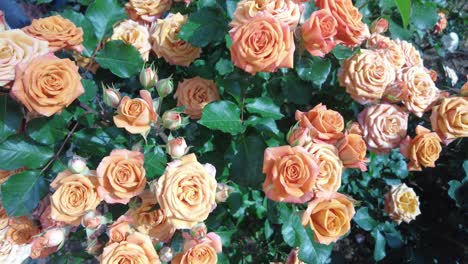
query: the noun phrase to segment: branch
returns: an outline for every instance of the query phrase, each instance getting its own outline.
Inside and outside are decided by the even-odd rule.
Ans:
[[[52,159],[49,161],[41,171],[41,173],[45,172],[48,168],[54,161],[58,159],[66,144],[73,134],[78,126],[79,123],[77,121],[74,126],[72,128],[68,133],[60,148],[59,149]]]

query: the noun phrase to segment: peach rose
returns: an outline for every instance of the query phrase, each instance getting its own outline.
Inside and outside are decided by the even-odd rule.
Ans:
[[[343,136],[342,132],[344,128],[344,122],[343,118],[339,112],[329,109],[324,105],[320,103],[313,108],[307,112],[302,112],[297,110],[295,114],[295,119],[299,122],[299,126],[309,128],[311,131],[311,135],[314,142],[319,143],[321,142],[333,144],[340,138]]]
[[[314,190],[320,173],[317,159],[308,153],[303,147],[299,146],[293,147],[285,146],[279,147],[271,147],[264,150],[263,172],[266,176],[263,186],[263,190],[269,199],[280,202],[303,203],[310,200],[314,195]]]
[[[21,217],[11,218],[9,222],[9,226],[8,230],[6,234],[6,238],[11,242],[18,245],[29,244],[32,240],[34,236],[40,233],[39,228],[34,224],[32,220],[25,216]]]
[[[402,41],[398,39],[396,42],[401,48],[402,49],[405,56],[405,65],[402,67],[410,67],[414,66],[423,67],[423,62],[419,52],[411,43],[404,41]]]
[[[335,192],[338,190],[341,185],[341,176],[343,168],[343,164],[338,155],[338,151],[333,145],[320,143],[310,143],[304,147],[315,159],[319,168],[319,173],[316,179],[314,190],[318,191]]]
[[[416,128],[416,135],[412,140],[409,136],[401,143],[400,150],[401,154],[409,159],[408,170],[413,171],[421,171],[423,167],[435,167],[435,162],[439,157],[440,153],[442,149],[441,144],[441,140],[437,134],[423,127],[418,125]]]
[[[308,143],[312,141],[311,133],[309,128],[303,127],[301,127],[297,125],[296,125],[292,127],[291,128],[287,137],[288,143],[292,146],[304,146]]]
[[[154,108],[153,103],[150,92],[144,90],[140,90],[140,98],[130,99],[127,95],[121,100],[117,110],[117,114],[113,118],[115,125],[120,128],[123,128],[132,134],[147,134],[151,127],[151,124],[157,121],[157,115]]]
[[[321,9],[313,12],[309,18],[302,24],[301,29],[302,36],[304,43],[305,48],[308,50],[311,55],[323,57],[331,51],[337,44],[334,38],[337,33],[337,23],[335,19],[327,9]]]
[[[149,53],[151,49],[151,45],[149,41],[149,36],[150,38],[149,32],[147,27],[143,26],[132,20],[125,20],[116,25],[113,29],[113,33],[110,39],[113,40],[121,40],[127,44],[134,46],[140,53],[144,61],[148,61]]]
[[[171,14],[164,19],[158,19],[152,26],[151,32],[152,49],[157,56],[159,58],[163,57],[169,64],[183,66],[188,66],[196,59],[200,57],[201,49],[190,44],[180,39],[178,36],[180,29],[187,19],[187,17],[179,13]]]
[[[184,251],[175,256],[170,263],[179,264],[190,264],[213,263],[217,263],[217,253],[222,251],[221,239],[216,233],[210,232],[203,239],[199,240],[191,240],[184,244]]]
[[[381,99],[386,87],[394,81],[396,76],[395,70],[392,64],[381,54],[372,50],[361,49],[361,52],[356,54],[350,58],[346,59],[343,63],[338,73],[340,85],[346,88],[346,92],[351,95],[352,98],[361,104],[374,103]]]
[[[432,128],[439,136],[443,140],[444,144],[448,144],[452,141],[457,138],[464,137],[468,137],[468,97],[453,97],[451,98],[446,98],[442,99],[440,104],[433,107],[431,117],[430,117]]]
[[[415,219],[417,215],[421,214],[419,207],[419,199],[413,189],[408,187],[405,183],[403,183],[397,186],[391,186],[391,190],[385,195],[385,205],[384,209],[392,220],[399,224],[403,221],[407,223]]]
[[[126,215],[122,215],[110,226],[109,227],[108,232],[109,240],[109,244],[115,242],[119,243],[125,241],[130,234],[134,232],[129,224],[133,222],[133,219]]]
[[[46,18],[34,19],[30,25],[23,28],[22,30],[26,33],[34,37],[48,42],[50,50],[54,52],[63,49],[73,49],[81,53],[85,49],[82,45],[83,39],[83,30],[73,24],[73,22],[59,15],[47,17]]]
[[[143,23],[150,23],[155,21],[171,8],[172,4],[172,0],[131,0],[125,5],[125,9],[130,19]]]
[[[147,235],[142,234],[136,231],[135,233],[128,235],[124,241],[120,242],[114,242],[110,244],[105,247],[101,256],[100,257],[100,263],[103,264],[126,263],[138,263],[159,264],[160,262],[159,258],[150,239]]]
[[[345,168],[358,168],[362,171],[367,171],[367,168],[365,162],[369,162],[366,158],[366,154],[367,150],[366,144],[364,140],[360,134],[349,133],[347,134],[337,142],[336,146],[338,150],[339,156]]]
[[[339,238],[347,233],[350,229],[351,223],[350,223],[355,213],[353,202],[345,195],[338,193],[327,193],[319,192],[313,200],[309,202],[307,207],[302,216],[302,224],[305,226],[309,225],[314,232],[314,238],[317,243],[328,245],[333,242],[336,242]]]
[[[359,46],[365,39],[369,37],[369,30],[366,24],[362,22],[362,15],[357,8],[353,6],[352,0],[315,0],[315,5],[320,9],[326,9],[331,13],[338,23],[336,39],[346,46],[351,47]]]
[[[399,73],[398,79],[401,84],[405,86],[405,90],[407,90],[407,96],[403,100],[405,107],[411,112],[417,116],[420,117],[427,111],[431,109],[433,104],[438,100],[440,92],[432,80],[430,75],[426,72],[424,68],[418,67],[409,67],[411,68],[406,68]]]
[[[246,23],[230,30],[229,33],[232,39],[232,44],[230,48],[232,62],[238,67],[254,75],[258,72],[275,72],[279,68],[293,68],[293,57],[295,48],[293,34],[289,27],[268,13],[264,13],[260,12],[254,17]]]
[[[26,34],[22,31],[17,29],[0,32],[0,86],[8,86],[15,79],[16,73],[16,66],[22,64],[26,64],[34,58],[48,53],[48,42],[34,38]]]
[[[243,0],[239,2],[238,1],[236,9],[233,15],[233,19],[230,24],[231,27],[241,26],[245,24],[254,17],[260,12],[268,13],[272,15],[282,23],[287,24],[292,31],[298,24],[301,16],[300,5],[292,0]]]
[[[208,164],[203,165],[198,162],[194,154],[189,154],[176,161],[169,163],[163,175],[155,183],[155,191],[158,202],[163,213],[176,229],[181,229],[190,228],[200,222],[205,220],[216,205],[215,200],[217,183],[215,177],[215,169],[212,165]]]
[[[185,106],[185,113],[193,119],[200,119],[202,115],[202,111],[205,106],[209,103],[213,101],[219,100],[220,98],[216,84],[211,80],[204,79],[200,77],[194,77],[196,78],[185,79],[183,82],[179,83],[177,90],[175,94],[175,98],[177,98],[177,106]]]
[[[435,26],[434,27],[434,34],[439,34],[444,31],[444,30],[447,26],[447,20],[446,15],[442,12],[438,12],[439,19]]]
[[[131,198],[136,196],[142,193],[146,185],[146,172],[143,166],[144,164],[144,155],[137,151],[131,151],[124,149],[118,149],[112,151],[109,156],[103,158],[96,170],[97,178],[99,182],[98,192],[100,197],[108,203],[116,203],[127,204]]]
[[[84,93],[84,89],[81,83],[81,77],[78,72],[78,68],[73,61],[66,59],[60,59],[50,54],[34,58],[29,64],[22,64],[17,66],[16,73],[16,78],[11,93],[16,98],[31,112],[46,116],[51,116],[56,113],[61,111],[68,106],[79,96]]]
[[[370,32],[373,33],[381,34],[386,32],[388,28],[389,24],[387,20],[384,18],[378,18],[377,20],[373,21],[370,27]]]
[[[374,50],[382,54],[394,67],[397,70],[401,69],[405,63],[406,58],[401,46],[394,41],[387,37],[377,34],[372,34],[370,38],[367,41],[366,46],[370,49]]]
[[[98,181],[97,177],[93,176],[86,176],[78,174],[74,174],[69,171],[59,173],[50,186],[56,190],[54,194],[50,197],[51,205],[51,218],[56,221],[61,221],[76,226],[80,225],[81,218],[87,211],[96,209],[101,200],[98,195],[97,191]]]
[[[382,153],[386,153],[399,146],[402,140],[407,136],[408,113],[405,112],[397,106],[388,104],[377,104],[379,105],[370,106],[364,109],[358,116],[358,120],[363,130],[363,137],[366,142],[369,149],[379,154]]]

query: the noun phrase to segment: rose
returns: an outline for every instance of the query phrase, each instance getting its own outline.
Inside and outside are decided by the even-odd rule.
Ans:
[[[25,216],[21,216],[23,217],[11,218],[9,222],[9,226],[8,230],[6,234],[6,238],[11,242],[18,245],[29,244],[32,240],[34,236],[40,233],[39,229],[32,220]]]
[[[386,32],[388,28],[389,24],[387,20],[384,18],[378,18],[377,20],[373,21],[370,27],[370,32],[373,33],[381,34]]]
[[[33,259],[45,258],[57,251],[58,247],[57,246],[49,247],[47,245],[47,238],[43,236],[39,236],[41,237],[36,237],[31,244],[31,250],[30,257]]]
[[[185,155],[188,151],[189,149],[184,138],[182,137],[177,137],[179,138],[170,139],[166,145],[166,152],[174,159],[178,159]]]
[[[407,223],[415,219],[417,215],[421,214],[419,207],[419,199],[413,189],[408,187],[405,183],[395,186],[391,186],[391,190],[385,195],[385,204],[384,208],[387,213],[392,220],[399,224],[403,221]]]
[[[323,57],[331,51],[337,44],[334,38],[337,33],[337,23],[335,19],[327,9],[322,9],[312,13],[312,15],[302,24],[301,29],[302,36],[304,43],[305,48],[314,56],[318,56]]]
[[[367,149],[366,144],[361,135],[353,133],[347,134],[337,142],[336,146],[338,150],[339,156],[345,168],[358,168],[362,171],[367,171],[367,168],[365,162],[369,161],[365,158]]]
[[[421,171],[423,167],[435,167],[435,162],[439,157],[441,150],[441,140],[437,134],[423,127],[418,125],[416,128],[416,136],[412,139],[408,136],[401,144],[400,151],[406,158],[410,159],[410,163],[408,165],[408,170],[413,171]]]
[[[346,88],[346,92],[351,95],[353,99],[362,104],[370,103],[374,103],[381,99],[386,87],[395,80],[395,70],[392,64],[381,54],[375,51],[363,49],[360,52],[344,61],[338,73],[340,85]]]
[[[150,23],[155,21],[171,8],[172,0],[131,0],[125,5],[125,9],[130,19],[143,23]]]
[[[309,128],[312,139],[315,142],[335,143],[338,139],[342,137],[342,132],[344,128],[344,122],[343,118],[339,112],[335,111],[328,108],[320,103],[307,112],[302,112],[297,110],[295,114],[295,118],[299,123],[301,127]]]
[[[312,141],[310,130],[309,128],[303,127],[301,127],[296,125],[294,126],[293,126],[288,134],[287,139],[289,144],[294,147],[295,146],[303,146]]]
[[[125,263],[141,263],[158,264],[160,263],[159,258],[151,242],[150,238],[146,235],[142,234],[138,232],[135,232],[127,236],[127,239],[121,242],[115,242],[110,244],[105,247],[101,256],[100,257],[100,263],[104,264]]]
[[[351,224],[350,223],[355,213],[353,202],[345,195],[338,193],[325,193],[321,192],[316,194],[316,198],[309,202],[307,207],[302,216],[302,225],[307,226],[308,224],[314,232],[314,238],[316,242],[328,245],[333,242],[336,242],[339,238],[347,233],[350,229]]]
[[[300,5],[292,0],[244,0],[239,2],[233,15],[233,19],[230,24],[231,27],[241,26],[247,23],[250,19],[254,17],[260,12],[268,13],[272,15],[282,23],[287,24],[292,31],[297,25],[301,16]]]
[[[134,21],[130,20],[125,20],[116,25],[113,29],[113,33],[110,39],[113,40],[121,40],[125,43],[134,46],[140,53],[143,60],[146,61],[148,60],[150,49],[151,51],[151,45],[149,41],[149,32],[147,27],[141,25]]]
[[[212,165],[208,164],[203,165],[198,162],[194,154],[189,154],[180,159],[168,164],[164,173],[155,183],[155,191],[157,199],[161,209],[171,223],[178,229],[190,228],[206,219],[216,204],[215,201],[217,183],[215,177],[215,169]]]
[[[292,147],[288,146],[282,146],[280,147],[272,147],[265,149],[264,155],[263,170],[266,176],[263,186],[263,190],[269,199],[280,202],[303,203],[311,199],[314,195],[314,189],[319,173],[319,167],[315,158],[311,155],[301,146]]]
[[[222,251],[221,238],[216,234],[210,231],[203,239],[199,240],[191,240],[187,241],[184,245],[184,251],[180,253],[173,258],[171,263],[180,264],[190,264],[213,263],[217,263],[217,253]]]
[[[168,15],[165,19],[158,19],[151,29],[151,33],[152,49],[159,58],[163,57],[168,63],[173,65],[188,66],[196,59],[200,57],[201,49],[196,47],[195,47],[179,38],[178,34],[182,25],[187,21],[187,16],[182,15],[179,13]]]
[[[140,90],[140,98],[130,99],[127,95],[121,100],[117,110],[117,114],[113,118],[114,122],[117,127],[122,128],[133,134],[143,134],[147,133],[150,129],[152,123],[157,121],[157,115],[153,106],[151,95],[148,91],[144,90]]]
[[[325,9],[329,11],[333,16],[336,20],[338,24],[336,37],[339,41],[345,45],[350,47],[354,47],[360,45],[362,41],[366,39],[369,35],[369,30],[366,24],[362,22],[362,16],[357,8],[353,6],[352,0],[315,0],[315,5],[320,9]]]
[[[98,179],[94,176],[86,176],[78,174],[74,174],[69,171],[66,171],[59,173],[50,186],[56,190],[54,194],[50,197],[51,205],[51,218],[56,221],[61,221],[76,226],[80,224],[81,218],[87,211],[96,209],[97,205],[101,202],[96,189],[98,184]]]
[[[21,264],[24,260],[28,258],[31,252],[31,244],[18,245],[14,244],[7,239],[6,240],[6,236],[8,228],[0,231],[0,263],[17,264]]]
[[[129,234],[133,233],[132,226],[131,228],[130,224],[134,220],[126,215],[122,215],[110,226],[108,230],[109,240],[109,244],[111,243],[118,242],[116,243],[122,242],[126,240]]]
[[[84,93],[84,89],[81,83],[81,77],[78,72],[78,67],[70,59],[60,59],[52,55],[45,55],[32,59],[28,65],[23,64],[19,65],[16,70],[16,78],[11,93],[16,98],[30,111],[46,116],[50,116],[61,111],[68,106],[79,96]]]
[[[410,67],[414,66],[423,67],[423,62],[419,52],[416,49],[411,43],[397,39],[396,42],[401,48],[405,57],[405,63],[403,67]]]
[[[146,172],[143,166],[144,164],[144,155],[137,151],[131,151],[124,149],[118,149],[111,152],[109,156],[103,158],[96,170],[97,178],[99,182],[98,192],[100,197],[108,203],[117,203],[126,204],[131,200],[129,199],[142,193],[146,185]]]
[[[347,124],[346,131],[351,134],[355,134],[362,135],[362,130],[358,122],[357,122],[354,121]]]
[[[431,120],[432,130],[436,132],[442,140],[443,140],[444,144],[448,144],[457,138],[464,137],[468,137],[468,97],[454,97],[450,98],[446,98],[442,99],[440,104],[433,107],[432,112],[430,119]]]
[[[319,173],[316,179],[315,188],[313,188],[317,191],[321,191],[336,192],[341,185],[341,176],[343,168],[343,164],[338,155],[338,151],[333,145],[327,144],[314,143],[310,143],[304,147],[315,159],[319,168]]]
[[[75,26],[73,22],[59,15],[57,15],[39,19],[34,19],[30,25],[23,28],[22,30],[26,33],[36,38],[43,40],[48,41],[49,46],[50,50],[54,52],[63,49],[73,49],[81,53],[84,48],[81,44],[83,41],[83,30],[80,28]]]
[[[179,83],[177,90],[175,94],[175,98],[177,98],[177,106],[185,106],[185,113],[195,120],[201,118],[203,108],[209,103],[213,101],[219,100],[220,98],[216,84],[211,80],[204,79],[200,77],[194,77],[196,78],[185,79],[183,82]]]
[[[269,13],[259,13],[246,23],[232,29],[229,33],[232,40],[232,44],[230,48],[232,62],[238,67],[253,75],[259,72],[275,72],[280,67],[293,68],[293,56],[295,48],[293,34],[287,25],[278,20]]]
[[[0,86],[4,86],[8,88],[10,82],[15,79],[16,71],[16,66],[23,63],[26,64],[34,58],[38,56],[42,56],[48,52],[48,46],[47,42],[34,38],[26,34],[22,30],[14,29],[16,30],[11,30],[0,32]]]
[[[233,191],[233,188],[223,183],[218,183],[217,185],[216,202],[219,203],[226,202],[229,196]]]
[[[183,124],[183,120],[181,115],[180,112],[170,110],[165,112],[164,113],[162,117],[162,123],[163,127],[168,129],[171,130],[176,130],[182,126]]]
[[[367,41],[366,46],[370,49],[374,50],[382,54],[390,63],[397,70],[401,69],[405,63],[406,58],[401,46],[394,41],[389,38],[379,34],[372,34],[370,38]]]
[[[358,120],[363,130],[363,137],[369,149],[379,154],[382,153],[386,153],[399,146],[401,141],[406,137],[408,118],[408,114],[397,106],[388,104],[379,104],[365,108],[358,116]]]

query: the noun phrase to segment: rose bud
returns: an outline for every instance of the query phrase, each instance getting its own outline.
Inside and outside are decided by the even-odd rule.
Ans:
[[[383,18],[379,18],[373,22],[372,23],[370,27],[371,34],[372,33],[374,33],[381,34],[387,31],[389,25],[387,20]]]
[[[178,159],[185,155],[188,151],[188,147],[184,138],[180,137],[169,140],[166,146],[166,150],[169,155],[174,159]]]
[[[160,260],[163,262],[170,262],[172,260],[173,256],[173,252],[171,248],[169,247],[164,247],[160,250],[159,254]]]
[[[310,134],[310,129],[308,128],[300,127],[296,125],[292,127],[291,128],[287,136],[288,140],[288,143],[292,146],[303,146],[312,141],[312,138]]]
[[[47,247],[54,247],[59,245],[63,243],[65,239],[65,234],[64,229],[60,228],[55,228],[53,229],[47,230],[44,236],[46,239],[47,237]]]
[[[173,92],[174,89],[174,85],[171,77],[163,79],[162,79],[157,82],[156,85],[156,89],[160,97],[165,97]]]
[[[148,67],[140,72],[139,79],[139,80],[141,84],[145,89],[149,89],[154,87],[158,81],[158,78],[157,73],[153,66],[149,67]]]
[[[218,183],[217,186],[217,190],[216,194],[215,199],[217,203],[225,202],[229,196],[233,191],[231,187],[223,183]]]
[[[122,97],[118,89],[112,88],[107,87],[103,85],[103,100],[106,105],[113,108],[116,108],[119,104],[122,98]]]
[[[69,160],[68,165],[69,169],[74,173],[83,175],[88,173],[89,171],[89,170],[86,164],[86,160],[83,158],[77,155],[75,155]]]
[[[171,111],[171,110],[165,112],[162,117],[162,123],[163,127],[171,130],[175,130],[181,127],[183,119],[180,113],[176,111]]]
[[[95,210],[90,210],[92,211],[88,211],[83,217],[81,222],[82,226],[88,229],[95,230],[99,228],[101,226],[103,217],[100,212],[99,212]]]

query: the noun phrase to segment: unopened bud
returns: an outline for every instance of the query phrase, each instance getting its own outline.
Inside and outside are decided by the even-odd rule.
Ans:
[[[101,213],[95,210],[90,210],[92,211],[88,211],[82,218],[82,220],[81,222],[82,226],[88,229],[95,230],[99,228],[102,223],[102,217]]]
[[[110,107],[116,108],[119,104],[122,98],[122,97],[118,89],[112,88],[107,87],[103,86],[103,100],[106,105]]]
[[[178,159],[185,155],[188,151],[188,147],[184,138],[180,137],[169,140],[166,146],[166,150],[169,155],[174,159]]]
[[[293,126],[295,127],[292,127],[287,136],[288,138],[288,143],[292,146],[303,146],[312,141],[312,138],[310,134],[310,129],[308,128],[301,127],[297,126]]]
[[[174,85],[171,77],[163,79],[162,79],[157,82],[156,85],[156,89],[160,97],[165,97],[173,92],[174,89]]]
[[[172,260],[173,256],[173,252],[171,248],[169,247],[163,247],[160,251],[159,253],[160,259],[163,262],[170,262]]]
[[[163,114],[162,119],[162,123],[163,127],[171,130],[175,130],[181,127],[183,122],[183,119],[180,113],[175,111],[167,111]]]
[[[381,34],[387,31],[389,24],[387,20],[383,18],[379,18],[373,22],[372,23],[370,27],[371,34],[372,33],[374,33]]]
[[[68,165],[68,167],[71,172],[78,174],[82,174],[84,175],[88,173],[89,171],[89,170],[86,164],[86,160],[83,158],[77,155],[75,155],[69,160]]]
[[[217,190],[215,198],[217,203],[225,202],[233,191],[231,187],[223,183],[218,183],[217,186]]]
[[[140,72],[139,79],[141,84],[145,89],[149,89],[155,86],[158,81],[158,78],[157,73],[153,66],[149,67],[148,67]]]
[[[45,238],[47,238],[47,247],[54,247],[59,245],[63,243],[65,239],[65,233],[63,229],[61,228],[56,228],[48,230],[47,230],[45,234],[44,235]]]

